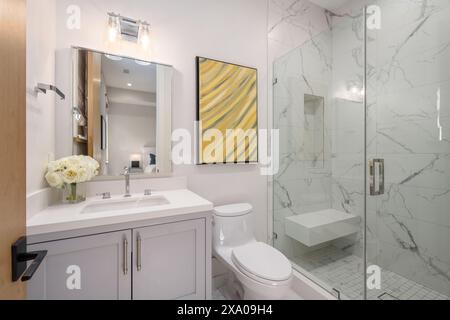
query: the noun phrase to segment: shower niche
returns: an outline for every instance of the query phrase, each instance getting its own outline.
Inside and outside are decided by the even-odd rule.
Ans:
[[[304,140],[304,145],[303,156],[309,168],[314,169],[320,169],[324,167],[324,113],[325,101],[324,97],[308,94],[304,94],[304,132],[303,136]]]

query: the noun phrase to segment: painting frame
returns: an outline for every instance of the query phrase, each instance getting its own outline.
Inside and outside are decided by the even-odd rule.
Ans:
[[[197,123],[196,134],[197,134],[196,141],[196,164],[200,166],[209,165],[214,165],[247,164],[252,165],[259,164],[259,78],[258,69],[254,67],[251,67],[239,64],[201,56],[196,56],[196,119]],[[201,64],[202,60],[205,60],[217,63],[240,68],[254,72],[255,81],[254,85],[255,97],[255,108],[254,106],[255,121],[254,125],[256,133],[255,141],[256,145],[256,152],[255,159],[247,159],[244,161],[239,161],[239,159],[235,159],[235,161],[227,161],[227,156],[223,156],[223,161],[217,162],[208,162],[204,161],[202,156],[203,150],[203,133],[202,126],[198,124],[202,122],[201,115],[201,95],[202,91],[201,84]]]

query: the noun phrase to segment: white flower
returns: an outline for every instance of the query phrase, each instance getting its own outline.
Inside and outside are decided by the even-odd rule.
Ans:
[[[57,161],[53,161],[48,164],[46,179],[50,186],[57,188],[61,188],[65,184],[83,183],[91,180],[99,173],[99,163],[90,157],[84,156],[74,156],[63,158]]]
[[[85,182],[90,180],[91,179],[91,175],[90,174],[89,169],[82,167],[78,170],[78,178],[79,182]]]
[[[64,183],[69,184],[82,182],[78,180],[78,173],[75,168],[69,168],[64,171],[63,170],[62,177]]]
[[[58,188],[58,189],[62,188],[64,182],[63,181],[60,175],[54,172],[48,172],[45,177],[50,186],[54,188]]]

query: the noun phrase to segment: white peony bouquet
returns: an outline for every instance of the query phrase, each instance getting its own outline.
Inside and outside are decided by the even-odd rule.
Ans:
[[[69,192],[65,200],[69,202],[77,202],[85,200],[85,198],[79,196],[76,189],[77,185],[91,180],[99,174],[99,163],[93,158],[85,156],[73,156],[65,158],[59,160],[50,162],[48,165],[45,177],[49,185],[52,187],[60,189],[65,189]]]

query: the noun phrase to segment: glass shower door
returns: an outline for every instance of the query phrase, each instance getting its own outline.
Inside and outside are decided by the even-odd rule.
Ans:
[[[368,11],[367,31],[366,96],[367,158],[371,167],[367,172],[367,205],[366,246],[368,271],[366,295],[368,299],[432,299],[449,299],[450,293],[450,67],[450,1],[380,1],[373,2]]]
[[[274,246],[288,257],[296,269],[341,299],[364,299],[364,262],[363,255],[365,160],[363,85],[364,72],[363,55],[363,14],[353,16],[333,17],[333,27],[315,36],[276,60],[274,64],[273,107],[273,127],[280,130],[280,170],[273,180]]]

